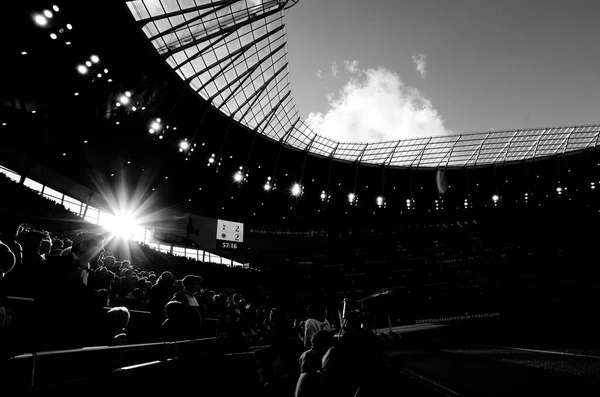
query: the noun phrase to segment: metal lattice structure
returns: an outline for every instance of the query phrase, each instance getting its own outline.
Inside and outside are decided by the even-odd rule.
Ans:
[[[181,78],[214,107],[260,135],[312,154],[339,160],[392,167],[437,168],[475,167],[529,160],[593,148],[598,145],[600,125],[533,129],[467,134],[374,143],[356,143],[338,142],[317,134],[299,116],[291,90],[285,32],[284,11],[298,1],[279,0],[136,0],[128,2],[130,11],[158,52]]]

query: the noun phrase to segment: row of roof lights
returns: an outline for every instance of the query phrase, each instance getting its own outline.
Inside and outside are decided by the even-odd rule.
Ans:
[[[53,15],[52,11],[48,10],[44,10],[41,14],[35,14],[33,15],[33,19],[36,24],[41,27],[43,27],[47,26],[49,22],[48,20],[53,18],[54,15]],[[59,9],[60,10],[58,6],[54,5],[52,8],[55,12],[59,12]]]

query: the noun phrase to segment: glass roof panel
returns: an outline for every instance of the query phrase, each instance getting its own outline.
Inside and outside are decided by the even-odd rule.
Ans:
[[[278,142],[284,138],[286,144],[322,156],[332,156],[337,159],[374,164],[384,164],[394,167],[453,167],[476,166],[519,161],[589,148],[598,145],[599,126],[567,127],[479,133],[375,143],[339,143],[323,136],[317,136],[304,121],[297,122],[299,117],[291,91],[285,30],[284,9],[291,3],[286,0],[136,0],[127,2],[130,12],[157,51],[183,80],[216,108],[243,124]]]

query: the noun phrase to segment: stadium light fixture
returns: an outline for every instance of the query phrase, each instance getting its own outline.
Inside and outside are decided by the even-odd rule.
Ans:
[[[320,199],[323,201],[325,201],[327,197],[326,192],[323,190],[320,195]]]
[[[69,22],[66,26],[68,30],[72,30],[73,28],[73,27]]]
[[[379,206],[377,207],[382,207],[384,202],[384,200],[382,196],[378,196],[376,199],[376,204]]]
[[[348,199],[349,203],[353,204],[356,198],[356,195],[353,193],[349,193],[348,195]]]
[[[499,195],[495,194],[492,197],[493,202],[496,203],[498,202],[500,198],[499,199]]]
[[[214,161],[214,157],[210,157],[208,160],[209,165],[214,163],[215,159]]]
[[[290,190],[291,194],[296,197],[302,194],[302,186],[298,183],[294,183]]]
[[[122,94],[119,98],[119,102],[123,105],[125,105],[129,104],[130,100],[127,96],[123,95]]]
[[[44,10],[43,13],[46,18],[51,19],[53,16],[52,12],[49,10]]]
[[[269,182],[267,181],[264,185],[263,187],[265,191],[269,191],[271,190],[271,186]]]
[[[131,92],[127,91],[125,92],[125,96],[127,96],[129,98],[131,98]],[[107,73],[107,69],[105,69],[106,74]]]
[[[37,24],[37,25],[42,27],[47,26],[48,22],[47,18],[43,15],[39,14],[35,14],[33,18],[35,23]]]
[[[233,176],[233,178],[234,182],[239,183],[241,183],[243,181],[244,177],[241,171],[237,171]]]
[[[180,149],[184,150],[188,150],[189,148],[189,143],[185,140],[184,140],[180,142]]]
[[[88,70],[88,68],[84,65],[78,65],[77,67],[77,71],[81,74],[83,75],[87,74]]]
[[[160,130],[161,126],[159,122],[155,121],[156,122],[152,122],[151,127],[152,128],[157,131]]]
[[[58,36],[54,33],[51,33],[50,36],[51,39],[56,40]]]
[[[98,56],[96,55],[91,55],[90,58],[91,62],[96,63],[96,64],[100,62],[100,60]]]
[[[53,9],[55,12],[59,12],[59,7],[57,5],[53,5]]]

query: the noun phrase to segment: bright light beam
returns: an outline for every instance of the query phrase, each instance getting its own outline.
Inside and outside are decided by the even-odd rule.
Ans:
[[[122,238],[131,238],[132,236],[140,227],[137,223],[132,214],[128,213],[119,212],[114,215],[107,215],[102,226],[108,231],[115,237]]]

